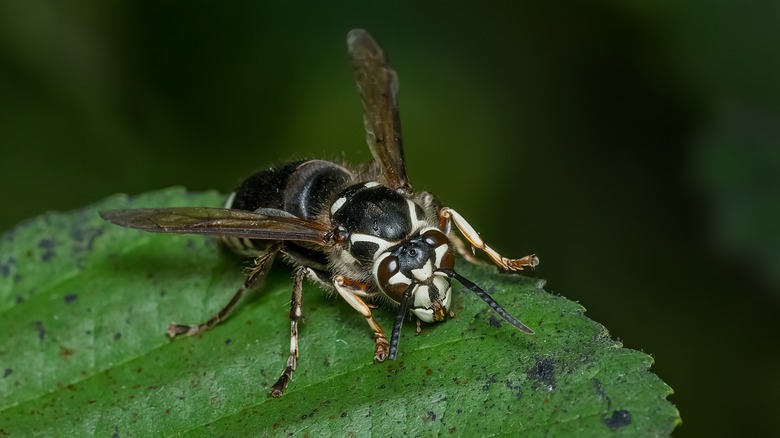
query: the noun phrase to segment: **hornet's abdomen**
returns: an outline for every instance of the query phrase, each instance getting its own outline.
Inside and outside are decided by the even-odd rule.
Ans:
[[[352,179],[354,175],[345,168],[332,162],[321,160],[311,160],[294,162],[255,173],[241,184],[226,207],[243,210],[254,211],[261,208],[277,209],[305,219],[314,219],[319,212],[328,208],[335,198]]]
[[[264,209],[280,210],[296,217],[313,220],[321,211],[326,211],[337,196],[353,181],[354,175],[347,169],[337,164],[322,160],[309,160],[289,163],[257,172],[245,180],[229,198],[225,207],[239,210],[256,211]],[[223,239],[237,253],[248,256],[257,256],[271,243],[267,241],[232,237]],[[327,264],[327,258],[323,252],[306,248],[288,241],[285,245],[288,254],[294,254],[316,266],[323,266]]]

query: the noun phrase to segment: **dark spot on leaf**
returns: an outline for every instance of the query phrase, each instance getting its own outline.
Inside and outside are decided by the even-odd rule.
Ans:
[[[323,358],[323,366],[328,367],[332,364],[331,363],[328,355],[325,355]]]
[[[42,322],[40,321],[36,321],[35,323],[35,327],[38,332],[38,337],[41,342],[45,341],[46,332]]]
[[[482,386],[482,390],[484,391],[488,391],[490,388],[491,384],[496,383],[497,381],[496,375],[494,374],[487,379],[486,383]]]
[[[170,408],[166,408],[165,412],[166,414],[170,414],[171,413],[171,409]]]
[[[73,294],[69,294],[65,295],[64,299],[64,303],[69,304],[75,301],[78,297],[78,295],[74,293]]]
[[[458,408],[457,410],[456,408],[456,413],[459,414],[461,414],[463,412],[462,409]]]
[[[454,434],[456,431],[457,430],[456,427],[453,426],[448,429],[448,431],[450,434]]]
[[[42,249],[42,253],[41,257],[42,261],[46,262],[53,258],[55,254],[54,250],[53,250],[57,243],[52,239],[40,239],[38,246]]]
[[[122,337],[121,332],[116,332],[113,337],[115,341],[119,341],[121,338]]]
[[[75,352],[73,349],[67,348],[63,346],[59,346],[59,353],[60,357],[65,358],[72,356]]]
[[[501,321],[493,315],[491,314],[489,317],[489,324],[492,326],[496,328],[500,328],[501,326]]]
[[[318,413],[318,408],[314,408],[308,415],[308,418],[310,418],[314,416],[314,415]]]
[[[10,368],[6,368],[3,373],[3,378],[6,378],[12,374],[13,370]]]
[[[16,261],[14,257],[9,257],[5,262],[1,263],[0,264],[0,274],[2,277],[6,277],[10,274],[12,266],[16,266]]]
[[[85,226],[86,220],[81,221],[77,221],[75,227],[70,231],[70,236],[74,243],[72,250],[72,254],[76,257],[77,264],[79,267],[83,267],[84,256],[82,253],[86,251],[91,251],[95,241],[104,231],[104,227]]]
[[[20,303],[24,302],[24,298],[21,295],[17,295],[16,298],[16,303],[18,304],[22,304]]]
[[[432,411],[428,411],[424,417],[423,416],[423,421],[428,422],[437,420],[436,419],[436,414]]]
[[[612,412],[612,416],[608,419],[602,416],[601,421],[608,427],[613,431],[617,430],[618,428],[626,426],[631,423],[631,416],[629,410],[616,410]]]
[[[225,341],[225,345],[230,346],[232,342],[233,341],[229,338],[228,337]]]
[[[97,400],[87,400],[88,405],[89,404],[93,404],[96,403]]]
[[[555,360],[548,358],[541,359],[537,359],[535,365],[525,373],[534,382],[532,387],[535,391],[541,388],[549,391],[554,391],[556,387],[555,374]]]
[[[114,429],[114,433],[112,434],[112,438],[120,438],[119,429],[118,425],[115,425]]]
[[[521,400],[523,396],[522,386],[518,385],[514,385],[513,381],[511,379],[507,379],[505,383],[508,389],[516,391],[516,398],[517,400]]]
[[[340,413],[340,417],[343,418],[347,417],[347,415],[348,415],[346,411],[343,411]]]

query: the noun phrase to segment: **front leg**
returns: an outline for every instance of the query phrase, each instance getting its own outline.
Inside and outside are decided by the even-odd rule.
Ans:
[[[366,318],[367,322],[374,333],[375,343],[374,362],[382,362],[387,358],[389,350],[389,344],[383,330],[375,320],[372,315],[369,306],[359,296],[365,296],[367,285],[361,282],[347,278],[341,275],[336,275],[333,279],[333,284],[336,289],[342,298]]]
[[[514,271],[526,268],[535,268],[539,263],[539,258],[532,254],[519,259],[510,259],[503,256],[486,244],[481,238],[476,230],[458,213],[450,208],[444,207],[439,211],[439,229],[446,233],[451,229],[451,223],[454,223],[463,236],[470,242],[472,246],[485,252],[492,260],[495,264],[504,269]]]

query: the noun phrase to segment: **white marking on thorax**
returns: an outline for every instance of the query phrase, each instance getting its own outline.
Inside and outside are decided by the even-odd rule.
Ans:
[[[332,215],[336,213],[346,202],[346,197],[339,197],[332,205],[330,211]]]
[[[364,187],[367,188],[375,187],[380,185],[378,182],[372,181],[364,184]]]
[[[407,200],[407,203],[409,211],[409,215],[411,226],[412,232],[415,232],[424,226],[425,226],[425,223],[419,220],[417,216],[417,212],[416,209],[417,205],[411,200]]]
[[[366,242],[375,243],[378,247],[374,254],[374,258],[395,244],[395,242],[390,242],[379,237],[373,236],[368,234],[358,233],[353,233],[350,237],[351,244],[355,244],[357,242]]]

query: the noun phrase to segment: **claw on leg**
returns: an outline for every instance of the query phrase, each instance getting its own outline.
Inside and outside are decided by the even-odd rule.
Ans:
[[[356,310],[364,316],[371,329],[373,330],[375,342],[374,361],[379,362],[386,360],[389,354],[389,344],[383,330],[372,316],[370,307],[362,300],[358,294],[366,290],[366,284],[347,278],[341,275],[338,275],[333,278],[333,284],[340,296]]]
[[[374,356],[374,362],[382,362],[386,360],[388,356],[389,352],[389,345],[383,333],[375,333],[375,338],[376,340]]]
[[[439,211],[439,228],[442,230],[449,230],[452,222],[473,247],[481,250],[492,259],[492,261],[502,269],[514,271],[524,270],[526,268],[532,269],[539,265],[539,259],[534,255],[530,255],[517,259],[510,259],[503,256],[485,243],[474,228],[458,213],[450,208],[444,207]],[[462,254],[464,245],[461,242],[461,248],[457,251]],[[467,260],[471,261],[472,258],[466,256]],[[456,250],[459,244],[455,243]]]
[[[271,245],[269,249],[257,258],[254,265],[241,288],[236,292],[228,304],[215,315],[203,323],[190,325],[175,323],[171,323],[167,329],[167,333],[170,338],[174,338],[181,335],[191,336],[210,329],[226,319],[229,314],[242,298],[246,291],[254,288],[267,273],[272,263],[274,257],[278,249],[278,245]]]
[[[269,393],[270,397],[280,397],[292,378],[292,373],[296,369],[298,353],[298,322],[302,317],[302,283],[304,276],[312,274],[311,269],[306,267],[301,267],[297,269],[292,289],[290,309],[291,334],[290,343],[290,350],[286,366],[278,379],[272,387]]]

